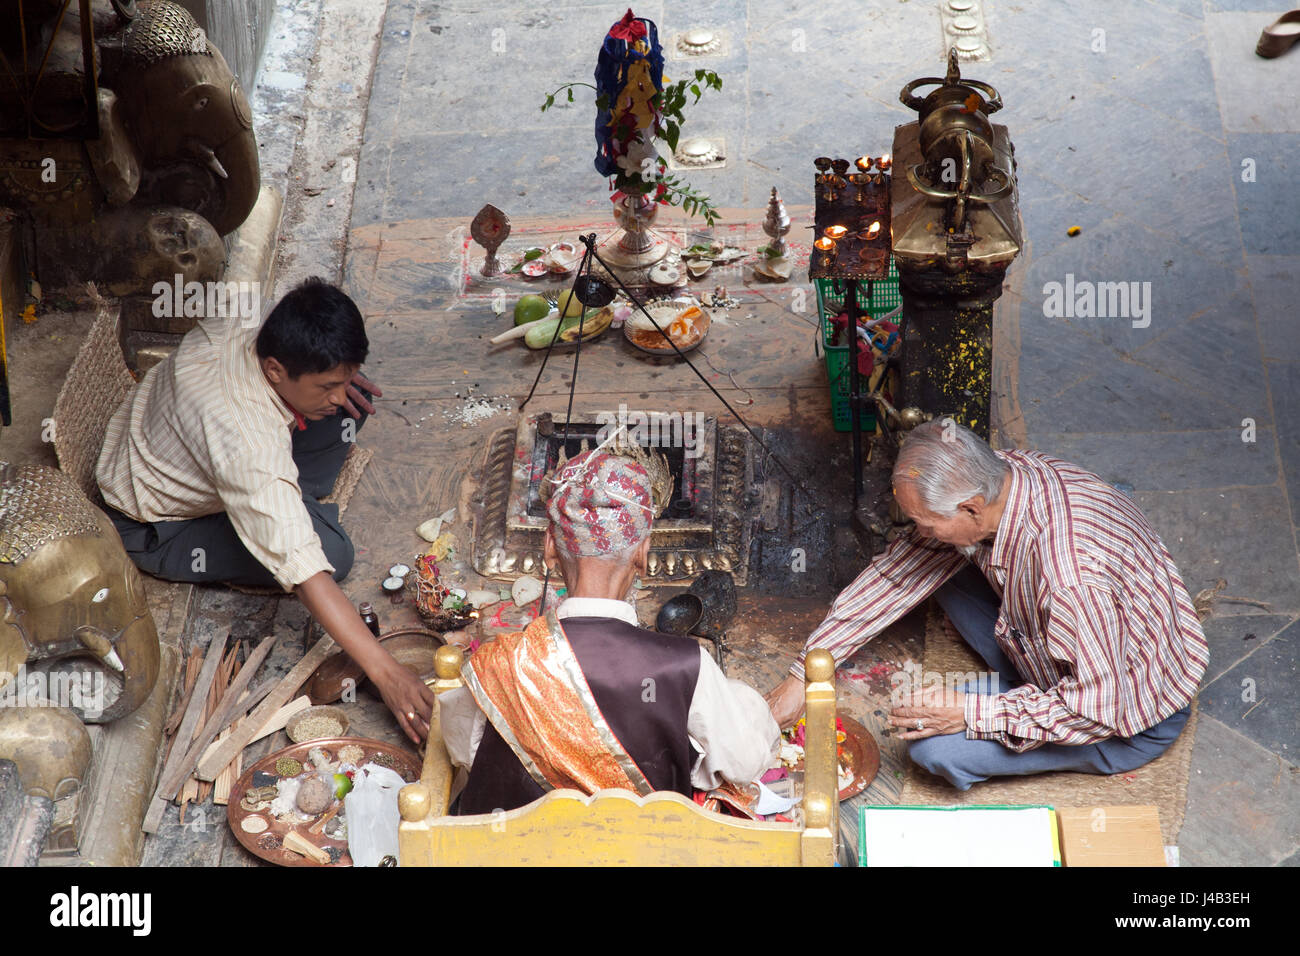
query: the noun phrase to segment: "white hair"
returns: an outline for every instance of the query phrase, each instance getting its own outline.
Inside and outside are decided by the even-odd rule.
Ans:
[[[897,457],[893,472],[893,483],[905,482],[913,486],[924,504],[932,513],[945,517],[956,515],[960,503],[980,495],[986,504],[992,503],[999,495],[1010,468],[983,439],[950,418],[923,423],[910,431]]]

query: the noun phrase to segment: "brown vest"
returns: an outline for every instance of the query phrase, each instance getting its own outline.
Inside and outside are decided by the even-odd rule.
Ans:
[[[560,622],[601,712],[613,732],[655,790],[669,790],[691,796],[690,772],[696,756],[687,736],[687,720],[699,673],[699,645],[692,639],[655,633],[613,618],[571,617]],[[545,793],[489,721],[455,811],[461,815],[483,814],[525,806]]]

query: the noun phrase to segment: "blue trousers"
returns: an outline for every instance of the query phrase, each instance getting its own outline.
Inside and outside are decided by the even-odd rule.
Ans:
[[[964,732],[931,737],[909,743],[909,754],[915,763],[932,773],[943,777],[961,791],[995,776],[1026,775],[1054,771],[1108,774],[1127,772],[1144,765],[1165,751],[1181,732],[1189,716],[1190,704],[1144,732],[1128,738],[1117,737],[1086,745],[1047,744],[1023,753],[1015,753],[996,741],[968,739]],[[972,565],[957,574],[935,594],[939,603],[963,638],[999,676],[999,693],[1025,682],[995,641],[994,630],[1000,606],[1000,600],[980,570]]]

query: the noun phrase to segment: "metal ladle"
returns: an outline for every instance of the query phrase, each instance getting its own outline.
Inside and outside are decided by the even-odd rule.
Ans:
[[[704,613],[704,606],[702,601],[697,595],[687,592],[678,595],[665,602],[661,608],[656,619],[656,630],[662,633],[672,634],[685,637],[694,636],[692,632],[699,625]],[[723,637],[704,635],[713,644],[715,659],[722,669],[724,648]]]

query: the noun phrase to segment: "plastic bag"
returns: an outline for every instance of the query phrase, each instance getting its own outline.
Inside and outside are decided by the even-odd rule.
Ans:
[[[353,778],[353,788],[345,797],[349,854],[356,867],[376,867],[383,857],[391,855],[400,862],[398,832],[400,817],[398,805],[398,795],[405,782],[399,774],[392,770],[370,762],[358,770]]]

